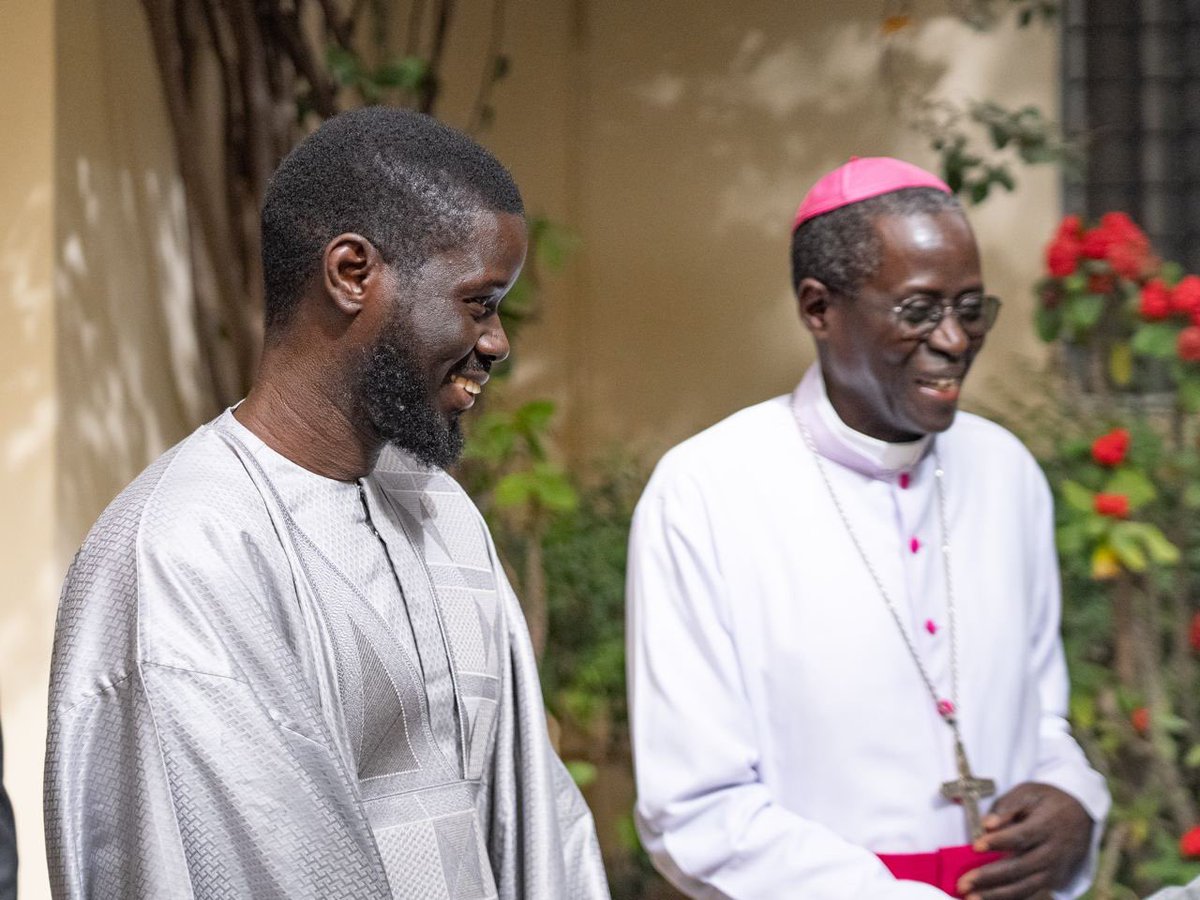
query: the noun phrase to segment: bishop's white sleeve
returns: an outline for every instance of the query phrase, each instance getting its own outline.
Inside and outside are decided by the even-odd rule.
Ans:
[[[945,894],[931,886],[895,879],[874,854],[781,807],[758,777],[760,754],[732,635],[728,609],[738,602],[737,586],[724,583],[712,523],[701,492],[689,478],[668,475],[661,464],[636,512],[631,536],[627,591],[629,691],[637,794],[636,819],[640,836],[658,868],[674,885],[695,898],[805,897],[809,900],[842,900],[850,896],[882,900],[945,900]]]
[[[1055,898],[1074,898],[1083,894],[1091,884],[1097,862],[1099,844],[1111,801],[1105,781],[1091,766],[1071,734],[1067,716],[1069,693],[1069,681],[1061,637],[1061,586],[1054,537],[1053,502],[1049,488],[1040,470],[1035,470],[1033,524],[1030,533],[1033,541],[1030,594],[1034,601],[1031,665],[1039,688],[1041,706],[1037,766],[1031,781],[1053,785],[1077,799],[1095,822],[1091,852],[1077,875],[1065,889],[1055,894]]]

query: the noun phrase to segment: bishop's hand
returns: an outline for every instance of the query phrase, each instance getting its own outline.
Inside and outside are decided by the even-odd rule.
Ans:
[[[1094,822],[1080,803],[1064,791],[1046,784],[1024,782],[999,798],[983,821],[985,833],[973,845],[978,852],[1005,851],[1009,857],[983,866],[964,875],[958,884],[959,892],[969,900],[1027,900],[1065,886],[1085,859],[1089,850]]]

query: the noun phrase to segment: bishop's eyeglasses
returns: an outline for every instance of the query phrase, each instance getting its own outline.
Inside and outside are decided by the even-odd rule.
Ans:
[[[892,311],[907,338],[925,338],[935,330],[945,315],[953,314],[966,335],[971,338],[980,338],[995,324],[1002,301],[996,296],[977,293],[969,293],[952,300],[920,295],[906,299],[893,307]]]

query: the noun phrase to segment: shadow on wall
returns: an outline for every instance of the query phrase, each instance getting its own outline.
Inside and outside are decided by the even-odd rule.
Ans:
[[[45,648],[49,634],[46,622],[50,599],[55,595],[58,573],[52,561],[45,558],[46,531],[52,520],[50,482],[52,471],[45,458],[54,448],[55,405],[53,372],[49,362],[52,346],[48,336],[52,301],[50,287],[37,271],[45,253],[43,230],[30,224],[47,221],[52,194],[48,184],[32,188],[0,237],[0,296],[4,304],[0,312],[8,332],[5,342],[7,358],[0,381],[0,403],[6,425],[0,446],[4,483],[10,486],[8,514],[2,523],[9,580],[3,602],[4,629],[0,631],[0,655],[6,671],[38,673],[44,669]]]
[[[56,224],[57,266],[55,276],[60,411],[59,442],[59,545],[64,555],[73,552],[100,511],[145,465],[215,412],[203,390],[195,334],[183,193],[174,170],[174,154],[144,18],[138,0],[84,0],[58,23],[59,92]]]
[[[634,24],[614,4],[596,3],[590,30],[590,132],[586,137],[587,220],[583,243],[592,290],[605,303],[588,314],[618,322],[619,336],[589,352],[596,406],[607,416],[600,431],[628,436],[629,397],[637,396],[636,421],[656,423],[652,442],[671,442],[735,409],[792,387],[812,353],[795,316],[790,289],[788,251],[792,213],[811,182],[851,154],[903,153],[918,143],[906,132],[896,104],[900,89],[920,93],[936,87],[946,74],[950,56],[919,39],[888,42],[881,33],[878,3],[852,2],[839,5],[774,2],[732,12],[711,29],[663,27],[672,16],[677,22],[695,15],[684,3],[643,6]],[[665,372],[703,401],[683,402],[678,392],[661,390]],[[642,371],[630,371],[629,359],[651,360]],[[605,379],[604,373],[629,371],[629,380]],[[584,335],[603,330],[595,325],[579,330]]]
[[[60,260],[56,275],[61,423],[59,445],[60,534],[67,548],[76,545],[101,509],[154,458],[215,410],[204,410],[204,399],[197,388],[197,354],[193,328],[182,192],[178,185],[164,187],[159,172],[114,170],[81,157],[75,161],[74,178],[60,184]]]

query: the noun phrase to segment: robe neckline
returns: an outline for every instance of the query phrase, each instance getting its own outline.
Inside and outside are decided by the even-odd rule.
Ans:
[[[926,435],[915,441],[896,443],[885,442],[853,429],[842,420],[829,400],[820,366],[814,362],[792,394],[791,408],[799,426],[807,428],[818,453],[836,463],[870,478],[890,480],[905,472],[911,472],[929,452],[933,442],[933,435]]]

